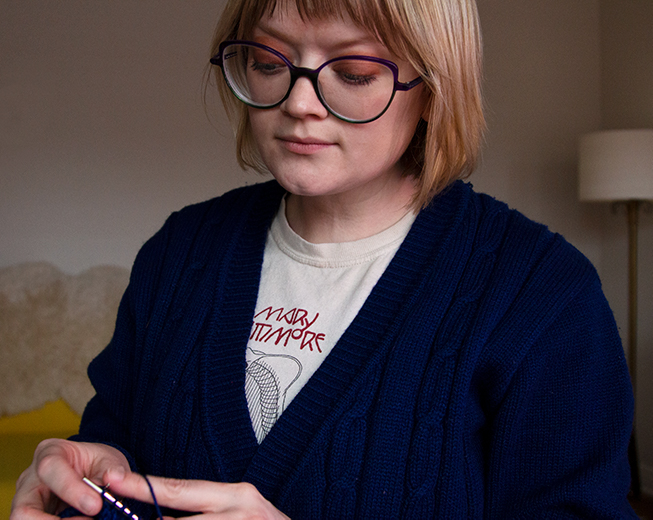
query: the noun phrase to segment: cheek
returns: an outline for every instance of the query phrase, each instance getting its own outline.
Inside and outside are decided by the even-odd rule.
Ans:
[[[248,114],[249,124],[252,135],[257,139],[261,134],[262,127],[264,127],[263,123],[264,115],[261,111],[255,110],[251,108],[248,108]]]
[[[272,129],[274,125],[269,121],[270,111],[257,110],[250,108],[249,111],[249,126],[253,141],[262,156],[265,152],[266,148],[272,140]]]
[[[345,162],[342,166],[350,172],[355,171],[363,177],[374,176],[381,172],[385,172],[391,169],[394,170],[398,164],[412,136],[408,135],[399,135],[393,131],[392,125],[385,124],[381,118],[373,130],[368,128],[366,132],[355,132],[345,141],[349,144],[345,147]]]
[[[366,137],[367,145],[374,150],[379,158],[383,157],[387,160],[398,160],[402,156],[412,139],[421,116],[421,106],[415,103],[400,102],[392,105],[382,117],[369,125],[375,125],[372,132]]]

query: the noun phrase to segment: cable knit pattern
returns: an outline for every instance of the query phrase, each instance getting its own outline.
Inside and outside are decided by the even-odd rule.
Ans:
[[[417,405],[415,430],[412,437],[407,481],[409,492],[406,502],[405,518],[425,518],[434,511],[436,498],[434,493],[440,468],[443,428],[442,424],[447,408],[453,378],[455,373],[456,355],[469,332],[470,319],[477,311],[479,298],[486,291],[491,271],[495,268],[496,251],[504,237],[506,221],[504,208],[494,207],[489,215],[482,219],[473,241],[473,250],[457,288],[453,302],[438,332],[432,355],[421,388]]]
[[[356,397],[352,405],[342,416],[336,426],[332,437],[329,456],[327,460],[327,485],[325,501],[328,507],[326,513],[326,518],[354,518],[356,511],[356,483],[359,478],[365,452],[367,429],[367,415],[375,397],[380,375],[380,367],[376,366],[368,375],[366,379],[356,392]]]
[[[245,348],[252,324],[266,235],[284,192],[275,182],[243,188],[175,213],[139,253],[122,303],[113,340],[88,369],[97,392],[84,413],[78,440],[110,443],[120,448],[138,471],[170,476],[231,482],[248,481],[291,518],[450,518],[636,518],[625,499],[628,486],[627,448],[632,418],[632,394],[617,330],[594,269],[581,254],[557,235],[458,181],[418,215],[408,235],[359,312],[326,359],[259,445],[253,433],[245,396]]]

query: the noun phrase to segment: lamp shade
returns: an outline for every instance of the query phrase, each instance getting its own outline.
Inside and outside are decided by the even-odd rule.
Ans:
[[[644,129],[640,130],[618,130],[595,132],[581,137],[579,151],[579,199],[585,201],[651,200],[653,200],[653,129]]]

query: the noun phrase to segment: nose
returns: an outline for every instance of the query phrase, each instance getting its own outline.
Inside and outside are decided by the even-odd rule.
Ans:
[[[306,77],[299,77],[293,86],[289,95],[286,99],[280,106],[281,110],[291,116],[297,118],[303,118],[313,116],[322,119],[328,117],[328,111],[321,102],[310,79]]]

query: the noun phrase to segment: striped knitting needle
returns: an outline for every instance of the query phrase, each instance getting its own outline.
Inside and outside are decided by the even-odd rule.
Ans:
[[[98,486],[90,480],[84,476],[83,481],[102,496],[105,500],[112,504],[112,505],[130,519],[135,520],[140,520],[140,518],[128,508],[104,489]]]

